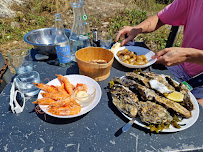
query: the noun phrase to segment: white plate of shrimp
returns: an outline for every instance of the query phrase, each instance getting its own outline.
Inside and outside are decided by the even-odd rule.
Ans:
[[[39,107],[47,114],[54,117],[61,118],[71,118],[80,116],[88,112],[94,108],[99,102],[101,98],[102,93],[100,85],[93,79],[89,77],[82,75],[77,75],[73,74],[75,75],[64,75],[66,76],[59,75],[55,75],[58,77],[51,81],[46,84],[41,83],[35,84],[35,86],[41,89],[38,95],[38,99],[37,100],[32,103],[34,104],[39,104]],[[91,102],[88,103],[88,105],[84,106],[81,105],[72,98],[72,96],[77,90],[81,90],[85,89],[86,90],[93,86],[95,89],[95,94],[94,98],[92,98]]]

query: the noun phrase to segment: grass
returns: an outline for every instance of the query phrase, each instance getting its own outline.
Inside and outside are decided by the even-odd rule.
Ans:
[[[41,28],[54,26],[54,13],[59,12],[66,12],[71,9],[70,0],[64,1],[66,0],[60,0],[56,1],[50,0],[34,0],[32,1],[27,1],[24,6],[14,4],[12,7],[13,10],[17,11],[17,17],[10,19],[0,19],[0,32],[1,30],[0,39],[0,44],[6,44],[13,41],[20,41],[26,33],[32,30]],[[125,9],[119,10],[111,15],[104,18],[101,18],[93,14],[89,15],[90,28],[92,31],[95,27],[100,28],[103,22],[109,22],[109,24],[106,28],[101,30],[106,30],[109,34],[115,38],[117,32],[124,26],[130,25],[134,25],[138,24],[144,20],[148,17],[154,15],[159,11],[167,5],[165,4],[158,3],[154,0],[137,0],[128,5],[128,6],[132,5],[133,6]],[[167,26],[161,28],[157,31],[149,34],[141,34],[135,38],[136,41],[144,41],[151,50],[156,51],[165,48],[167,38],[170,30]],[[17,22],[17,26],[13,28],[11,25],[12,22]],[[180,39],[176,44],[176,46],[180,46],[182,37]],[[158,0],[164,3],[168,0]],[[120,2],[126,4],[126,1]],[[55,6],[62,6],[60,8]],[[68,28],[72,27],[70,25]]]
[[[132,10],[126,10],[118,12],[118,16],[117,14],[116,16],[111,18],[109,21],[110,22],[109,29],[107,30],[110,34],[112,36],[115,38],[115,34],[113,34],[120,30],[123,26],[131,25],[135,25],[138,24],[143,21],[147,18],[146,14],[148,14],[144,11],[142,11],[134,9]]]
[[[42,10],[46,10],[46,11],[44,11],[48,13],[49,9],[47,10],[42,5],[38,4],[34,4],[26,3],[28,4],[23,7],[24,6],[14,5],[13,4],[12,8],[17,11],[23,11],[23,13],[17,13],[16,17],[11,19],[0,19],[0,29],[1,33],[0,38],[0,44],[10,41],[17,40],[17,41],[22,39],[23,36],[29,31],[47,26],[53,24],[53,19],[47,16],[45,12],[42,17]],[[17,23],[16,26],[12,27],[11,24],[11,23],[15,23],[13,22]],[[32,5],[37,6],[30,9]],[[42,7],[41,10],[39,7],[38,9],[39,5]],[[39,1],[40,0],[37,0],[36,3]]]

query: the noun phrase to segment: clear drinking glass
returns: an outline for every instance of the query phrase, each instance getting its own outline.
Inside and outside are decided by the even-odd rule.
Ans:
[[[35,87],[33,83],[39,83],[40,81],[40,76],[38,72],[34,71],[28,71],[30,72],[26,72],[22,74],[19,74],[15,79],[16,85],[17,87],[20,91],[21,92],[27,96],[33,96],[37,94],[38,94],[39,90],[37,87]]]
[[[102,35],[100,38],[100,47],[108,49],[110,49],[112,42],[112,37],[108,35]]]
[[[17,49],[10,51],[8,54],[8,56],[10,60],[11,65],[13,66],[17,74],[21,74],[28,71],[32,71],[33,69],[33,61],[31,55],[30,50],[26,49]]]

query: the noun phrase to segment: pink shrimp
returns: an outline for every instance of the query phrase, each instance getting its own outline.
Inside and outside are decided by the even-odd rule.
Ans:
[[[65,95],[69,95],[67,91],[65,89],[64,83],[62,83],[61,86],[54,86],[56,90],[60,93],[64,94]]]
[[[65,98],[57,101],[51,104],[50,104],[48,108],[56,107],[60,107],[64,106],[64,107],[69,104],[74,100],[72,97],[67,97],[69,98]]]
[[[53,107],[49,108],[49,112],[53,114],[60,115],[73,115],[77,114],[81,111],[81,107],[77,102],[73,100],[72,102],[68,102],[70,103],[65,105],[67,106],[55,107]]]
[[[45,92],[47,93],[41,93],[41,95],[45,98],[49,98],[57,101],[58,100],[59,100],[69,97],[70,95],[66,93],[67,94],[61,93],[63,92],[55,93],[49,93]]]
[[[57,102],[55,100],[48,98],[42,98],[40,99],[35,100],[37,101],[31,102],[34,104],[47,105],[52,104],[50,103]]]
[[[73,87],[71,83],[69,82],[68,78],[65,77],[61,75],[55,75],[57,76],[59,81],[62,83],[64,83],[65,87],[65,90],[71,95],[73,91]]]
[[[78,83],[77,84],[74,90],[74,96],[76,96],[79,91],[86,91],[87,93],[88,88],[86,84]]]
[[[88,89],[87,85],[82,83],[77,83],[77,84],[75,88],[76,89],[82,91],[87,91]]]
[[[45,84],[41,83],[34,83],[35,86],[40,89],[46,92],[51,93],[57,93],[58,92],[55,87]]]

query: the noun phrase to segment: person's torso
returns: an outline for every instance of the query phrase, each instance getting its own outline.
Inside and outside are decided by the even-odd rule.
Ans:
[[[182,47],[188,48],[192,48],[199,49],[203,51],[203,0],[188,0],[189,5],[188,6],[188,10],[187,14],[188,16],[184,26],[184,35],[182,45]],[[193,63],[188,63],[186,62],[181,64],[185,70],[188,74],[188,75],[192,77],[198,74],[199,73],[203,72],[203,65],[201,65]]]

